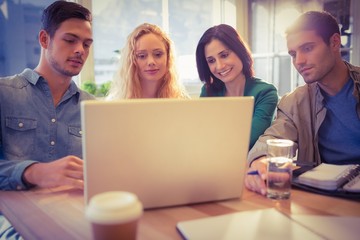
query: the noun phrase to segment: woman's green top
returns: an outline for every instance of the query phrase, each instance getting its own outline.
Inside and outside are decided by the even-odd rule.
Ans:
[[[277,89],[271,84],[261,80],[257,78],[250,78],[246,80],[244,92],[244,96],[253,96],[255,101],[254,106],[253,116],[251,129],[250,144],[249,149],[251,149],[260,135],[262,135],[266,129],[270,126],[272,121],[274,117],[274,113],[278,102],[278,98]],[[220,97],[225,96],[226,89],[224,85],[224,88],[217,92],[212,93],[214,97]],[[200,97],[209,97],[205,84],[201,90]]]

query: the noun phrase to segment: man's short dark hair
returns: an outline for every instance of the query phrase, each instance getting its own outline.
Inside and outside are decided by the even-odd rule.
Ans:
[[[61,0],[62,1],[56,1],[47,7],[43,12],[41,22],[42,20],[42,27],[52,38],[59,27],[61,23],[69,19],[74,18],[81,19],[87,21],[92,22],[92,16],[90,11],[86,8],[79,4],[73,2],[69,2]]]
[[[298,18],[296,20],[286,31],[286,35],[292,34],[301,31],[310,31],[314,30],[324,41],[326,44],[330,44],[330,38],[336,33],[340,34],[339,26],[337,21],[335,17],[334,17],[329,13],[325,11],[310,11],[304,13]]]

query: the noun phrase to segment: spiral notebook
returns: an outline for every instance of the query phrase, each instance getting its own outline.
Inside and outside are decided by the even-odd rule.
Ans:
[[[303,171],[298,174],[294,173],[294,177],[293,182],[294,185],[302,188],[306,188],[306,190],[317,190],[321,193],[332,195],[336,195],[346,197],[351,197],[360,198],[360,165],[356,164],[342,165],[338,165],[322,163],[321,164],[309,170]]]

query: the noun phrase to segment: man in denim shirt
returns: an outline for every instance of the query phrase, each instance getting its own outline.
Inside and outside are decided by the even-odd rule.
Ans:
[[[92,43],[91,14],[89,10],[76,3],[61,1],[57,1],[44,10],[42,18],[42,29],[39,34],[39,42],[41,46],[41,54],[38,66],[34,70],[28,69],[17,75],[0,79],[0,190],[25,190],[35,186],[47,188],[67,185],[83,189],[83,165],[81,149],[80,101],[95,98],[78,89],[71,77],[79,74],[88,55]],[[15,239],[20,237],[0,214],[0,238]]]

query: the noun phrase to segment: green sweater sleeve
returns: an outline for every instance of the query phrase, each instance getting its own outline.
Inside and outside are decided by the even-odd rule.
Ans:
[[[257,140],[271,124],[274,117],[274,113],[278,102],[278,98],[277,89],[271,84],[265,82],[258,79],[249,79],[246,86],[244,96],[254,96],[255,99],[253,116],[251,130],[250,144],[249,148],[250,150]]]

